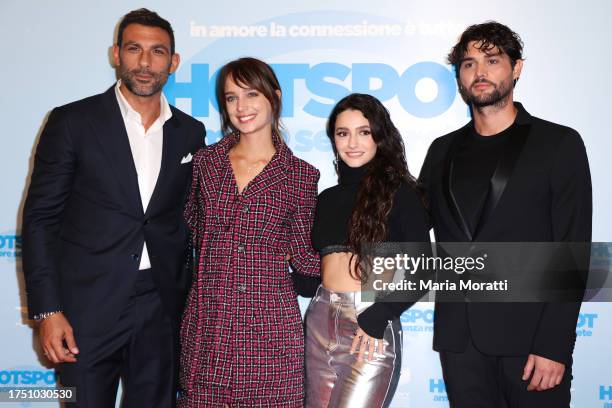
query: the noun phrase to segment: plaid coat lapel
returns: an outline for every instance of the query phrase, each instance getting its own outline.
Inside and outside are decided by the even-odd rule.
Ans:
[[[267,192],[276,190],[287,178],[286,170],[290,164],[292,154],[289,148],[284,144],[279,144],[275,143],[276,151],[271,160],[257,176],[251,180],[241,194],[241,198],[245,200],[249,200]],[[237,195],[237,187],[234,174],[228,157],[229,151],[239,140],[239,135],[235,134],[229,134],[219,141],[220,145],[218,151],[217,162],[221,164],[215,167],[215,174],[213,179],[221,182],[220,188],[227,187],[227,182],[231,185]]]
[[[286,179],[286,171],[288,164],[290,152],[288,148],[284,144],[280,146],[277,145],[277,151],[269,162],[264,168],[247,186],[242,192],[242,196],[245,200],[249,200],[260,195],[277,189]]]

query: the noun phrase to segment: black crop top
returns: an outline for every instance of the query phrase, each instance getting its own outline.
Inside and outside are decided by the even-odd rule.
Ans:
[[[367,171],[367,165],[357,168],[352,168],[340,161],[339,166],[339,184],[323,191],[318,197],[315,218],[312,231],[312,240],[313,246],[322,256],[334,252],[347,252],[347,226],[349,218],[353,210],[360,183],[363,179]],[[387,220],[388,242],[430,242],[428,218],[420,197],[416,190],[407,184],[402,184],[395,195],[391,211]],[[376,302],[357,316],[359,325],[369,336],[382,339],[388,321],[400,316],[413,303],[391,302]],[[316,286],[312,282],[309,289],[312,293],[305,293],[304,287],[309,286],[304,281],[299,294],[313,296]],[[300,280],[305,280],[298,276],[294,277]]]

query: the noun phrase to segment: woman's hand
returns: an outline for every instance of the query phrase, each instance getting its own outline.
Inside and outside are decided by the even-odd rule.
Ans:
[[[361,328],[358,328],[353,339],[352,345],[350,350],[350,354],[354,354],[357,350],[358,352],[357,360],[360,361],[364,360],[365,351],[368,350],[368,360],[372,360],[374,357],[374,353],[375,349],[379,354],[383,354],[384,350],[384,340],[371,337],[364,332]]]

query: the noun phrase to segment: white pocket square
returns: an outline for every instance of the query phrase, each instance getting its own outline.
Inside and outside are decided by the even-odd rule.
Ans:
[[[185,164],[191,162],[193,157],[191,153],[189,153],[181,159],[181,164]]]

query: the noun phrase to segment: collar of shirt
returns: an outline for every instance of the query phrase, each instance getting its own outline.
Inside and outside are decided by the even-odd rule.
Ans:
[[[121,78],[116,82],[115,91],[116,96],[123,119],[136,122],[142,126],[142,122],[141,115],[131,107],[131,106],[120,90],[121,82]],[[163,92],[160,93],[160,115],[149,128],[146,133],[157,131],[163,127],[163,124],[172,117],[172,112]]]

